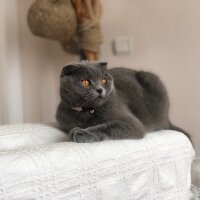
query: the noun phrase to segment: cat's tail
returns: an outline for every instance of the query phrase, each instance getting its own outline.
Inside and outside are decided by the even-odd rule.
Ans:
[[[182,133],[187,136],[191,143],[193,144],[191,137],[191,135],[189,133],[182,129],[176,126],[172,123],[169,121],[169,126],[170,130],[174,130]]]

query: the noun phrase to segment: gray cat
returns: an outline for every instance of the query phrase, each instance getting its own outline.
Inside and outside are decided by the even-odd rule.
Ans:
[[[181,129],[175,126],[170,122],[168,117],[169,109],[169,101],[166,89],[158,77],[152,73],[124,68],[117,68],[107,69],[107,63],[103,62],[82,62],[80,63],[70,64],[63,68],[60,78],[60,91],[61,101],[57,109],[56,117],[61,129],[68,133],[71,139],[75,142],[81,143],[101,141],[107,139],[134,139],[141,138],[148,132],[164,129],[170,129],[180,131],[189,137],[187,133]]]

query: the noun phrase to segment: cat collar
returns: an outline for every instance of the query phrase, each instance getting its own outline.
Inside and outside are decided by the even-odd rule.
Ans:
[[[79,112],[83,111],[82,107],[72,107],[72,109],[78,112]]]
[[[81,112],[87,109],[83,109],[83,107],[73,107],[72,109],[78,112]],[[92,108],[89,109],[90,114],[94,114],[95,110]]]

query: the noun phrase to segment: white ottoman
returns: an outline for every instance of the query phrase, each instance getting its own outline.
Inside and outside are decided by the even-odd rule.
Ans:
[[[21,124],[17,125],[12,125],[0,126],[0,200],[188,200],[190,195],[191,177],[191,163],[194,157],[194,151],[191,144],[187,138],[181,133],[173,131],[160,131],[147,134],[144,139],[136,140],[106,141],[97,143],[83,144],[68,142],[64,133],[55,128],[46,125],[36,124]]]

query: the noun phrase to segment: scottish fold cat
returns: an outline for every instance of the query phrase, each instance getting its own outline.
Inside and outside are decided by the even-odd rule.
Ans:
[[[61,101],[57,109],[56,117],[61,129],[65,131],[73,141],[78,143],[95,142],[110,139],[137,139],[141,138],[148,132],[166,129],[171,129],[183,132],[185,135],[189,136],[186,132],[172,124],[169,120],[169,100],[166,89],[158,77],[152,73],[125,68],[117,68],[107,69],[107,63],[103,62],[83,62],[79,63],[72,63],[63,68],[60,77],[60,93]]]

